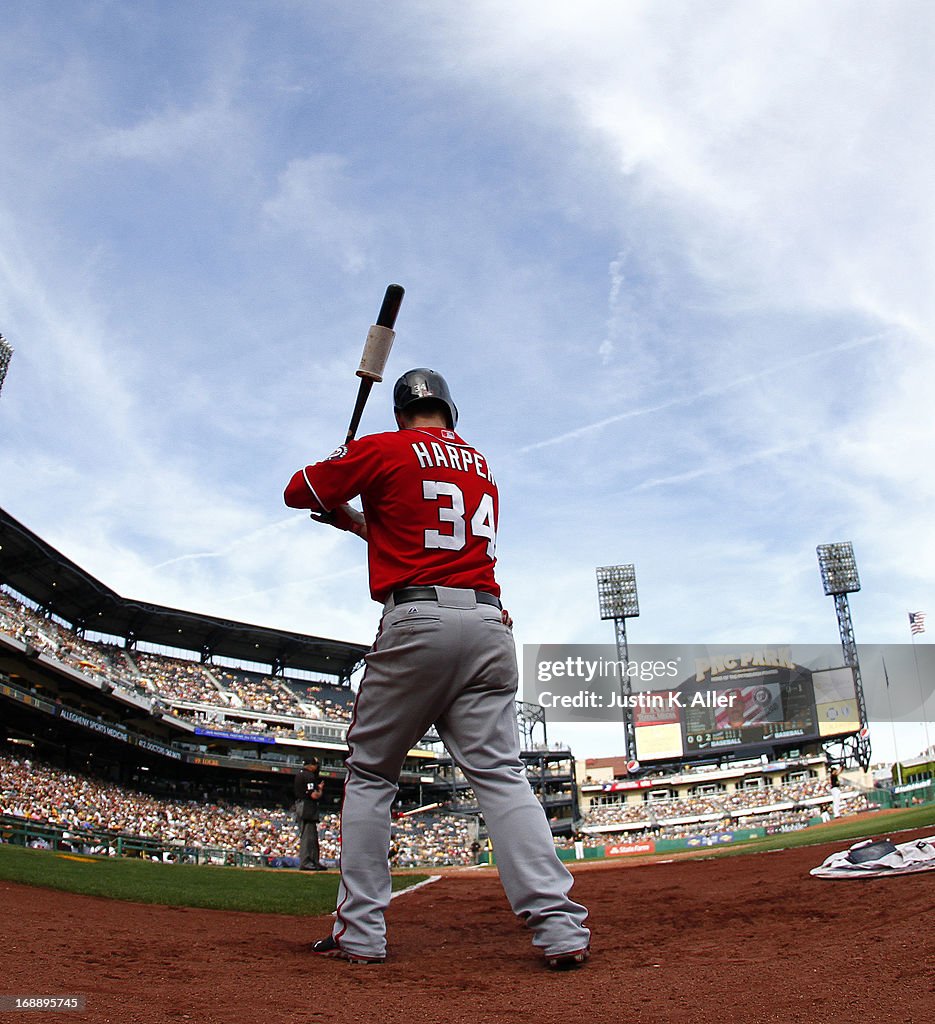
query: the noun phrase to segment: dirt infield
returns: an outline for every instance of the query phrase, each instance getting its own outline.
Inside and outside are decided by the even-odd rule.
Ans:
[[[528,935],[510,914],[493,871],[453,874],[394,901],[389,912],[390,960],[380,967],[317,960],[306,951],[308,942],[328,933],[331,919],[244,914],[128,904],[0,882],[0,994],[85,995],[87,1008],[84,1014],[0,1013],[0,1020],[44,1019],[147,1023],[192,1021],[207,1024],[314,1022],[386,1022],[390,1024],[489,1024],[587,1021],[698,1024],[777,1022],[784,1024],[927,1024],[935,1018],[935,873],[865,881],[818,881],[807,872],[844,843],[766,854],[576,871],[576,894],[590,906],[595,954],[586,969],[563,974],[546,973],[531,950]]]

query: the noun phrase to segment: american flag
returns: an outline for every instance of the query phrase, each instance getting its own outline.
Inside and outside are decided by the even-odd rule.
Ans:
[[[908,613],[911,634],[915,635],[920,634],[925,632],[924,623],[926,616],[924,612],[919,611]]]

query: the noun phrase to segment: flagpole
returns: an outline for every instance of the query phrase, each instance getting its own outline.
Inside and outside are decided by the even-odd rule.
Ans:
[[[894,718],[890,692],[890,684],[884,658],[882,660],[891,725],[893,737],[894,751],[894,758],[897,770],[898,785],[902,786],[903,782],[902,769],[901,763],[899,757]]]
[[[929,735],[927,713],[925,705],[925,700],[917,654],[915,637],[917,633],[924,632],[924,625],[925,617],[924,613],[909,613],[911,639],[920,697],[920,712],[923,726],[925,741],[925,758],[931,758],[931,744]]]

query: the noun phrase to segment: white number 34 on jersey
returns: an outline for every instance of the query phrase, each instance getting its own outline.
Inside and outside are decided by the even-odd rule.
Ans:
[[[423,496],[425,500],[439,503],[437,509],[439,524],[449,526],[449,530],[428,529],[424,531],[426,549],[462,550],[466,544],[468,526],[473,537],[487,539],[487,554],[492,560],[495,556],[496,536],[493,496],[484,492],[470,520],[466,518],[465,501],[461,490],[456,484],[443,481],[423,480]],[[447,498],[451,504],[440,503],[442,498]]]

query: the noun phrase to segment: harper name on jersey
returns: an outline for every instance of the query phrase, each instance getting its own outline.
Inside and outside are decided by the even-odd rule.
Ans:
[[[468,446],[457,447],[447,443],[443,445],[437,441],[433,440],[429,442],[415,442],[410,444],[421,468],[450,468],[466,472],[473,471],[479,476],[493,483],[495,482],[483,456]],[[449,434],[453,440],[455,436],[452,431],[442,431],[442,438]]]

